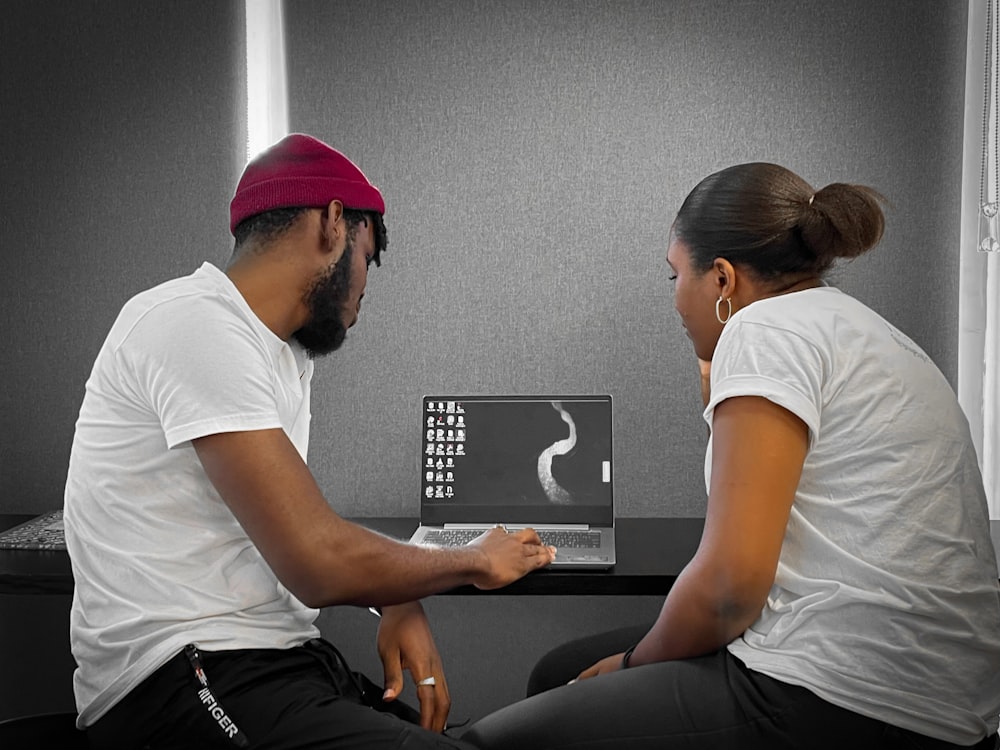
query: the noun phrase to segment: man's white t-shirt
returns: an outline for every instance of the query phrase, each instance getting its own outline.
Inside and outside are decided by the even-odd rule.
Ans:
[[[967,422],[946,379],[915,343],[863,304],[831,286],[760,300],[735,313],[725,327],[711,363],[711,398],[704,416],[711,426],[715,406],[727,398],[752,395],[767,398],[798,416],[809,428],[809,448],[786,531],[775,581],[760,617],[728,649],[749,667],[782,681],[806,687],[829,702],[900,727],[959,744],[971,744],[996,729],[1000,703],[1000,594],[984,490]],[[704,470],[710,483],[712,457],[710,444]]]
[[[207,262],[191,276],[169,281],[134,297],[125,305],[101,349],[88,382],[74,437],[65,494],[65,528],[75,582],[71,619],[71,647],[78,666],[73,680],[81,727],[91,725],[130,690],[190,642],[206,650],[292,647],[320,634],[313,624],[318,611],[305,607],[282,586],[209,481],[190,441],[213,433],[282,428],[305,460],[310,421],[309,390],[313,364],[298,345],[282,341],[261,322],[226,275]]]

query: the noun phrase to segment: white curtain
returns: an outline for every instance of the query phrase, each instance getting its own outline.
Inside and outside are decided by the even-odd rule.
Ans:
[[[959,343],[958,396],[972,428],[986,487],[991,519],[1000,519],[1000,393],[1000,240],[997,210],[1000,200],[997,169],[998,117],[998,84],[997,3],[993,0],[970,0],[968,30],[960,266]]]
[[[282,10],[281,0],[246,0],[246,52],[247,74],[247,160],[288,133],[287,81]]]

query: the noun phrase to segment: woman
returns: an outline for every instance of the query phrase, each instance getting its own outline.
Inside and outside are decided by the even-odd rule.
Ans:
[[[596,636],[555,650],[535,668],[527,700],[482,719],[463,737],[484,748],[936,748],[993,747],[1000,709],[1000,593],[983,486],[966,421],[947,381],[917,345],[870,309],[821,280],[836,258],[856,258],[878,244],[884,227],[880,195],[866,187],[834,183],[816,192],[796,174],[774,164],[754,163],[731,167],[702,180],[684,201],[672,227],[667,254],[678,312],[702,366],[705,418],[712,432],[706,456],[707,512],[699,551],[677,578],[652,628]]]

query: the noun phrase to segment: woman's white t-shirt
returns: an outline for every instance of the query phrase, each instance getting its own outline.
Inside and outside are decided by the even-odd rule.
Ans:
[[[761,615],[728,649],[748,667],[785,682],[803,686],[832,703],[900,727],[959,744],[971,744],[996,729],[1000,705],[1000,590],[983,486],[967,422],[947,381],[926,354],[910,339],[860,302],[830,286],[760,300],[735,313],[725,327],[711,364],[711,398],[704,417],[711,426],[715,406],[727,398],[750,395],[764,397],[797,415],[809,428],[809,448],[786,531],[775,580]],[[711,479],[712,455],[709,444],[705,468],[707,486]]]

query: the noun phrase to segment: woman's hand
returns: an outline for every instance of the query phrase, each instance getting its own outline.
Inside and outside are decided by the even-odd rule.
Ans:
[[[607,657],[599,661],[579,674],[577,678],[570,683],[587,679],[611,672],[621,670],[624,653],[619,653],[614,655]]]

